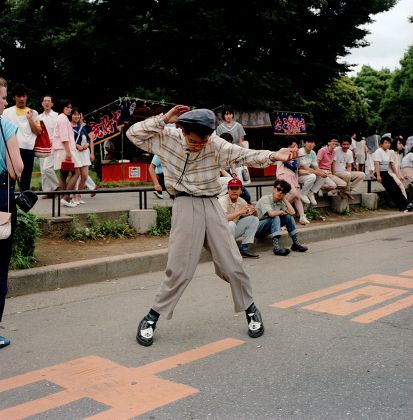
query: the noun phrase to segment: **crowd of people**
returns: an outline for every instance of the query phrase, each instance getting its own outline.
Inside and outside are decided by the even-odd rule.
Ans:
[[[50,156],[39,158],[42,189],[43,191],[68,190],[82,190],[86,188],[93,190],[97,187],[89,175],[89,168],[94,160],[94,153],[93,134],[83,120],[82,112],[78,108],[74,108],[71,101],[67,99],[60,100],[57,106],[57,112],[53,110],[54,103],[51,95],[44,95],[41,104],[43,110],[40,114],[27,106],[28,96],[28,89],[22,84],[16,84],[12,90],[12,98],[15,104],[5,109],[3,113],[3,117],[18,127],[17,136],[21,155],[24,165],[21,181],[21,189],[26,190],[30,189],[35,155],[34,151],[36,138],[42,131],[40,121],[43,121],[52,145]],[[71,195],[65,195],[61,200],[61,204],[67,207],[74,207],[84,203],[79,194]],[[44,198],[51,198],[51,195],[45,195]],[[59,170],[59,178],[55,172]]]

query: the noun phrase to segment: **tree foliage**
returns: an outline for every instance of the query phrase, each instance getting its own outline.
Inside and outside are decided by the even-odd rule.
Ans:
[[[369,118],[371,126],[382,127],[382,121],[379,112],[381,103],[385,92],[389,85],[392,75],[389,69],[375,70],[369,66],[364,65],[361,70],[353,80],[365,102],[369,112]]]
[[[413,44],[408,50],[403,58],[400,62],[400,68],[392,72],[388,69],[384,69],[377,71],[368,66],[363,66],[361,70],[353,80],[368,108],[369,121],[370,125],[376,127],[382,132],[390,132],[394,135],[400,134],[407,136],[412,135],[413,109]]]
[[[333,80],[327,88],[317,92],[317,97],[314,103],[314,119],[318,122],[317,127],[317,131],[321,134],[326,134],[330,132],[346,133],[363,131],[367,128],[368,114],[367,106],[360,95],[354,83],[350,78],[344,76]]]
[[[112,0],[0,0],[3,11],[0,18],[0,64],[2,74],[12,83],[19,81],[26,83],[36,98],[47,92],[57,97],[69,97],[87,112],[118,97],[143,92],[160,100],[212,107],[225,103],[244,108],[274,108],[307,110],[308,104],[319,97],[319,92],[347,70],[348,65],[337,61],[353,47],[363,45],[367,31],[361,26],[371,21],[371,15],[388,10],[397,0],[251,0],[246,7],[238,1],[196,0],[125,0],[121,2]]]
[[[407,136],[413,134],[413,44],[406,53],[404,57],[400,62],[402,68],[395,70],[383,97],[380,107],[380,115],[385,124],[383,128],[395,135],[400,134]]]

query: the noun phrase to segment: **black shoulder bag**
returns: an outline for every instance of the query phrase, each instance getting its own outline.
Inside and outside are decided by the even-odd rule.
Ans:
[[[20,208],[22,210],[26,213],[30,211],[32,207],[37,203],[38,197],[34,192],[30,190],[22,191],[16,198],[16,203]],[[8,155],[18,184],[20,190],[21,190],[21,186],[19,178],[14,168],[13,162],[10,155],[2,126],[1,119],[0,120],[0,127],[3,139],[6,149]]]

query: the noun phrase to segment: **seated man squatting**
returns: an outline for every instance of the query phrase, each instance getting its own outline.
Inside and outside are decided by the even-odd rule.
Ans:
[[[234,239],[242,238],[242,242],[239,248],[241,255],[246,258],[258,258],[259,256],[251,252],[249,248],[250,244],[253,244],[255,235],[259,222],[257,215],[257,211],[253,205],[247,203],[244,199],[240,197],[242,193],[242,183],[240,179],[236,178],[231,178],[227,184],[228,190],[228,194],[219,198],[219,202],[227,218],[230,230]]]
[[[290,250],[298,252],[305,252],[309,249],[299,243],[298,234],[293,216],[295,214],[295,210],[285,197],[287,193],[291,190],[290,184],[283,180],[275,180],[272,194],[261,197],[256,206],[258,212],[259,222],[258,228],[256,234],[256,238],[264,238],[268,236],[272,237],[273,252],[275,255],[286,256],[290,253],[289,249],[281,247],[278,240],[281,236],[281,227],[286,226],[289,235],[293,242]]]

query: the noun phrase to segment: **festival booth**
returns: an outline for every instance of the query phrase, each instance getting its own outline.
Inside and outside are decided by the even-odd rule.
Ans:
[[[246,146],[253,149],[278,150],[280,147],[280,136],[302,136],[306,135],[306,114],[297,112],[279,111],[275,111],[269,112],[260,110],[252,111],[239,111],[234,109],[234,120],[240,123],[243,127],[246,133]],[[274,177],[276,173],[276,166],[272,165],[265,168],[248,168],[251,177]],[[221,114],[224,105],[214,109],[217,120],[217,125],[223,122]]]
[[[148,171],[151,159],[151,155],[134,146],[126,137],[127,128],[134,123],[169,110],[174,104],[163,103],[135,98],[124,97],[115,101],[85,115],[85,118],[94,136],[94,146],[100,150],[101,162],[99,166],[98,173],[103,182],[130,181],[151,181]],[[105,142],[111,142],[113,149],[113,156],[109,159],[105,159]]]

